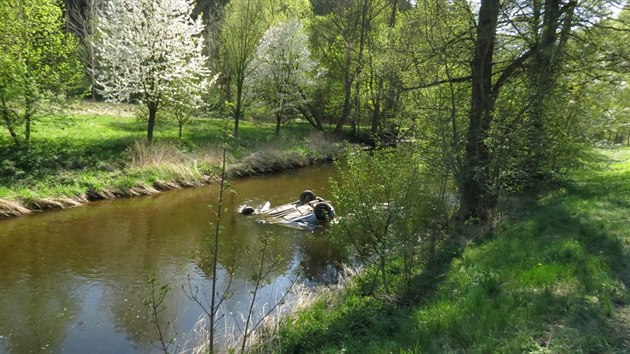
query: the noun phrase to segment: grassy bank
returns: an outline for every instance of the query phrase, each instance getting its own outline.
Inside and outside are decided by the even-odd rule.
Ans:
[[[146,122],[135,117],[135,107],[85,103],[75,107],[67,116],[50,116],[37,120],[33,127],[31,147],[28,151],[15,149],[6,130],[0,131],[0,217],[18,216],[37,210],[75,206],[90,200],[107,199],[155,193],[159,191],[206,184],[214,179],[219,166],[225,123],[219,116],[193,119],[184,128],[182,141],[178,140],[178,127],[175,121],[158,121],[154,135],[154,145],[145,145]],[[241,125],[239,138],[230,140],[228,167],[233,176],[256,174],[303,166],[329,158],[337,151],[337,144],[322,134],[318,134],[306,123],[293,123],[282,128],[280,136],[274,134],[275,124],[244,121]]]
[[[538,352],[561,353],[590,352],[630,352],[630,296],[627,288],[630,284],[630,149],[598,151],[592,161],[557,188],[537,198],[523,197],[511,202],[509,216],[499,224],[492,238],[472,242],[457,256],[441,268],[417,276],[411,291],[394,298],[381,298],[363,295],[357,285],[322,297],[312,305],[295,313],[283,323],[272,351],[286,353],[310,352],[327,353],[347,352],[352,353],[500,352]]]

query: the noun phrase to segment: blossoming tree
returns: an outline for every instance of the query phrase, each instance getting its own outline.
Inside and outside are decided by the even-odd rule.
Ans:
[[[259,99],[263,100],[276,118],[276,134],[278,134],[283,121],[296,114],[307,101],[304,91],[314,85],[313,72],[316,68],[316,63],[311,58],[308,46],[308,38],[304,32],[301,23],[294,18],[270,28],[265,32],[256,50],[256,54],[253,63],[254,70],[250,79],[254,95]]]
[[[203,43],[201,19],[193,20],[191,15],[194,5],[193,0],[108,0],[98,17],[96,46],[98,62],[97,82],[103,95],[110,101],[136,101],[145,104],[148,109],[147,141],[152,144],[156,115],[159,109],[174,98],[181,104],[181,96],[187,96],[189,105],[200,105],[203,101],[200,96],[214,80],[207,66],[207,57],[202,53]]]

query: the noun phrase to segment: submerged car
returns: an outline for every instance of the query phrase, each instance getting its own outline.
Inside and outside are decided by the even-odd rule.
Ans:
[[[327,222],[331,220],[335,217],[335,211],[331,204],[327,201],[317,196],[311,190],[305,190],[300,195],[299,200],[272,208],[269,202],[265,203],[261,208],[256,208],[248,206],[244,206],[238,211],[244,215],[255,215],[260,217],[256,220],[260,223],[265,223],[280,224],[305,230],[312,230],[319,225]]]

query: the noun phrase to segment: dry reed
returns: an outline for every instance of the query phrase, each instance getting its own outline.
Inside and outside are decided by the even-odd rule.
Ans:
[[[336,284],[332,285],[313,287],[309,287],[299,283],[295,284],[290,290],[292,296],[282,301],[268,316],[266,308],[258,309],[259,315],[264,316],[260,324],[249,336],[245,352],[250,353],[262,353],[273,352],[278,346],[278,336],[283,325],[292,319],[295,314],[302,310],[310,307],[318,301],[325,301],[332,304],[339,301],[347,290],[351,279],[358,275],[363,269],[351,268],[347,266],[343,266]],[[209,337],[207,317],[202,316],[185,340],[182,352],[194,354],[207,352]],[[235,320],[228,316],[224,316],[224,322],[220,334],[221,342],[217,352],[222,353],[229,353],[236,352],[243,339]],[[231,313],[226,308],[223,313]]]

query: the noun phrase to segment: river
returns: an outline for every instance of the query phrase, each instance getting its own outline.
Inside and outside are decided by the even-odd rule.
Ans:
[[[174,191],[140,198],[95,202],[79,208],[49,212],[0,221],[0,353],[115,353],[158,352],[158,336],[144,300],[152,294],[147,280],[154,274],[157,285],[167,284],[170,288],[165,298],[161,320],[181,350],[203,311],[181,288],[190,286],[209,296],[212,273],[211,242],[215,212],[207,205],[216,203],[218,185]],[[269,200],[272,206],[295,200],[303,189],[310,189],[320,196],[328,198],[328,179],[335,175],[332,165],[322,165],[273,175],[232,180],[226,193],[217,282],[223,289],[229,282],[228,272],[233,274],[229,296],[223,307],[226,313],[222,323],[238,320],[251,301],[252,279],[260,259],[258,239],[267,234],[272,237],[269,259],[278,259],[279,263],[264,281],[257,304],[257,313],[275,301],[298,276],[300,282],[310,284],[329,281],[339,256],[328,239],[326,227],[310,232],[274,225],[260,224],[236,212],[240,204],[257,205]]]

